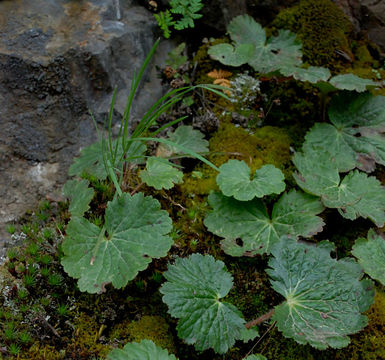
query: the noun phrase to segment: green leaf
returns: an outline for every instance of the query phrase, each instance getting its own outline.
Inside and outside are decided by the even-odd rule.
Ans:
[[[181,183],[183,178],[183,172],[177,169],[173,166],[166,160],[155,157],[150,157],[147,161],[146,166],[146,170],[140,171],[140,176],[141,180],[149,186],[151,186],[158,190],[163,189],[170,189],[175,185],[173,184]]]
[[[165,64],[176,70],[181,66],[186,63],[188,57],[184,55],[185,47],[185,42],[182,42],[182,43],[168,53],[168,58],[165,60]]]
[[[245,326],[243,330],[242,328],[241,334],[239,340],[241,340],[246,343],[250,341],[251,340],[253,340],[260,335],[259,334],[257,327],[251,328],[246,328]]]
[[[163,295],[163,301],[168,305],[171,316],[179,319],[177,327],[178,336],[182,338],[189,344],[194,344],[196,349],[202,351],[212,347],[216,353],[224,353],[234,345],[236,339],[240,338],[245,322],[242,318],[240,312],[231,304],[219,300],[227,295],[233,285],[232,277],[224,268],[224,262],[215,260],[211,255],[194,254],[187,258],[177,258],[174,265],[169,266],[168,271],[163,274],[168,281],[162,285],[160,291]]]
[[[175,29],[180,30],[190,27],[194,27],[194,19],[198,19],[202,17],[202,15],[197,13],[203,6],[200,0],[191,0],[187,1],[179,0],[171,0],[170,3],[172,13],[179,14],[183,17],[175,23]]]
[[[274,243],[278,242],[281,236],[285,235],[309,237],[321,231],[324,224],[321,218],[316,215],[323,211],[323,206],[317,198],[293,190],[284,194],[273,207],[271,218],[268,214],[264,203],[258,199],[246,202],[241,202],[218,193],[211,193],[208,198],[209,203],[213,210],[206,216],[204,223],[210,232],[226,239],[222,240],[222,247],[227,254],[234,256],[241,256],[245,255],[252,256],[265,253],[269,254]]]
[[[246,64],[252,57],[254,52],[254,48],[252,44],[241,44],[235,47],[230,44],[219,44],[212,46],[208,49],[208,53],[212,59],[219,61],[225,65],[237,67]]]
[[[105,291],[105,285],[111,283],[116,288],[122,288],[141,271],[146,269],[152,258],[159,258],[166,255],[172,244],[172,239],[167,235],[172,229],[172,222],[166,211],[160,209],[160,203],[151,197],[145,197],[141,192],[132,196],[125,192],[121,198],[117,197],[107,204],[104,227],[101,229],[84,218],[72,218],[66,229],[67,235],[62,246],[65,255],[61,262],[65,271],[71,276],[78,279],[79,290],[91,293],[100,293]]]
[[[232,19],[227,28],[227,30],[231,38],[237,45],[246,44],[251,44],[255,47],[260,47],[265,45],[266,41],[266,36],[265,31],[261,25],[254,20],[251,16],[247,15],[241,15]]]
[[[178,360],[174,355],[169,355],[167,351],[157,346],[150,340],[145,339],[138,343],[134,342],[132,343],[128,343],[121,349],[115,349],[110,352],[107,356],[107,360]]]
[[[108,141],[103,140],[86,147],[81,150],[80,157],[76,158],[69,169],[69,176],[80,176],[84,173],[86,173],[94,176],[101,180],[107,179],[107,172],[105,168],[103,157],[103,151],[108,152]],[[136,162],[143,159],[143,155],[146,150],[146,146],[140,142],[133,142],[126,156],[127,161]],[[120,142],[118,148],[117,155],[117,159],[120,159],[123,154],[123,150]],[[116,140],[111,143],[114,150],[116,144]],[[119,167],[119,162],[114,165]]]
[[[250,169],[244,161],[234,160],[230,160],[220,167],[220,172],[217,177],[217,184],[225,196],[232,196],[236,199],[242,201],[252,200],[255,196],[259,198],[273,193],[278,194],[284,191],[285,187],[284,176],[282,172],[273,165],[269,164],[263,166],[256,171],[252,179],[250,179],[251,171]]]
[[[304,153],[296,153],[293,159],[293,161],[299,172],[293,175],[298,185],[305,191],[314,195],[320,196],[323,203],[326,207],[333,208],[337,208],[340,214],[347,219],[354,220],[359,217],[369,218],[379,227],[383,226],[385,222],[385,190],[379,181],[374,177],[369,177],[365,174],[361,173],[356,170],[349,173],[341,181],[336,163],[331,155],[325,152],[307,147]]]
[[[322,123],[317,124],[307,133],[304,147],[320,148],[329,152],[335,160],[339,171],[342,172],[348,171],[356,167],[367,172],[372,172],[375,168],[375,162],[385,166],[385,139],[384,135],[385,127],[385,96],[374,96],[368,93],[362,94],[344,93],[333,98],[329,111],[330,120],[332,124]]]
[[[94,190],[88,187],[90,181],[83,179],[79,181],[75,180],[71,180],[67,181],[63,188],[63,195],[71,200],[69,207],[69,211],[72,217],[75,216],[81,217],[89,208],[89,204],[92,199],[94,194]]]
[[[233,45],[227,44],[221,44],[215,45],[209,48],[208,53],[213,59],[217,60],[226,65],[235,66],[239,66],[248,63],[256,71],[263,73],[269,73],[283,68],[300,65],[302,61],[301,45],[294,34],[287,30],[280,30],[277,37],[271,37],[267,42],[265,31],[253,18],[247,15],[241,15],[234,18],[227,27],[228,32],[231,38],[234,42]]]
[[[343,90],[348,90],[352,91],[363,92],[367,90],[367,88],[373,88],[379,85],[377,83],[369,79],[365,79],[357,76],[353,74],[349,73],[350,74],[343,74],[332,77],[329,81],[332,85],[338,89]]]
[[[355,243],[352,250],[352,254],[356,257],[366,273],[372,278],[377,280],[385,286],[385,240],[382,236],[378,234],[371,228],[368,233],[367,239],[363,238],[358,238]]]
[[[266,360],[268,359],[264,356],[260,354],[256,354],[255,356],[254,354],[249,356],[248,357],[243,359],[244,360]]]
[[[209,151],[208,145],[209,145],[208,141],[204,139],[204,134],[198,130],[194,130],[192,126],[181,125],[172,133],[168,135],[169,140],[179,145],[184,147],[197,153],[205,153]],[[179,154],[185,154],[185,152],[180,150],[176,147],[172,147],[170,150],[174,153]]]
[[[310,66],[309,68],[301,68],[296,66],[292,66],[294,67],[281,68],[280,72],[285,76],[292,76],[296,80],[303,81],[307,81],[314,84],[322,81],[326,82],[330,78],[331,74],[328,68]]]
[[[271,37],[264,46],[256,47],[256,50],[249,64],[253,67],[254,70],[263,73],[267,73],[275,71],[288,66],[298,66],[302,64],[302,54],[301,49],[302,45],[295,35],[288,30],[284,30],[280,29],[277,37]]]
[[[174,25],[175,25],[175,21],[173,21],[172,15],[169,10],[165,10],[167,11],[162,11],[157,14],[154,14],[154,16],[158,24],[158,25],[162,30],[165,38],[169,38],[171,34],[171,30],[170,27]]]
[[[301,344],[309,344],[318,349],[326,349],[327,347],[340,348],[347,346],[350,341],[348,335],[353,334],[363,329],[367,324],[368,318],[360,313],[367,310],[374,300],[373,283],[369,280],[362,280],[362,269],[353,259],[346,258],[338,261],[330,257],[330,246],[317,247],[298,243],[292,239],[284,237],[272,247],[272,257],[269,261],[270,269],[266,270],[270,277],[272,287],[285,298],[285,302],[275,307],[273,318],[277,322],[277,326],[284,336],[292,338]]]

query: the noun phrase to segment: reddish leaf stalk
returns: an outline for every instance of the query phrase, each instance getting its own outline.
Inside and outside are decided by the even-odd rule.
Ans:
[[[262,315],[256,319],[252,320],[245,324],[245,327],[249,329],[255,326],[260,324],[265,321],[269,319],[273,316],[274,312],[274,309],[271,309],[270,311],[265,314]]]

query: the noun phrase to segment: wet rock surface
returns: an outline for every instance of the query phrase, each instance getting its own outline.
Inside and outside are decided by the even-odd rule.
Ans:
[[[89,114],[90,109],[97,121],[102,124],[109,108],[113,89],[117,85],[118,93],[114,119],[119,119],[123,111],[134,69],[139,69],[155,40],[156,23],[151,13],[133,1],[103,0],[2,0],[0,4],[0,250],[4,245],[4,240],[9,238],[5,231],[5,223],[16,221],[26,210],[35,206],[38,200],[53,192],[58,191],[66,180],[68,166],[80,149],[96,140],[96,132]],[[133,109],[133,122],[163,92],[154,67],[146,75]],[[166,42],[157,51],[158,60],[164,58],[169,50]]]
[[[378,46],[385,57],[385,1],[381,0],[334,0],[334,2],[342,8],[353,24],[356,32],[361,32],[367,35],[368,38]]]

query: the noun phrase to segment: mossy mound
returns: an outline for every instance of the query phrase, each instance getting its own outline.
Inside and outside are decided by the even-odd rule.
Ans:
[[[231,123],[224,122],[210,140],[210,153],[209,160],[214,164],[219,167],[230,159],[236,159],[245,161],[253,173],[264,164],[272,164],[281,169],[288,176],[290,172],[290,146],[291,140],[286,131],[278,127],[267,126],[254,130],[253,133]],[[196,166],[196,172],[185,176],[184,182],[181,186],[182,191],[187,193],[204,194],[208,194],[211,190],[216,189],[216,177],[218,172],[204,164]],[[199,171],[200,179],[195,173]]]
[[[349,39],[349,35],[352,30],[352,25],[341,9],[330,0],[302,0],[298,5],[280,12],[272,23],[273,28],[283,28],[288,29],[297,34],[303,45],[302,49],[305,61],[312,65],[329,67],[333,71],[353,58]]]
[[[146,315],[137,321],[125,321],[115,326],[110,336],[111,338],[115,338],[122,341],[123,343],[132,342],[139,342],[144,339],[148,339],[153,341],[157,345],[168,350],[171,354],[176,352],[174,341],[168,324],[163,317]]]
[[[367,360],[381,360],[385,359],[385,292],[382,290],[378,290],[376,294],[374,303],[367,313],[369,320],[368,326],[362,331],[353,337],[350,345],[345,350],[341,350],[336,358],[337,359],[350,359],[354,360],[358,359]],[[350,354],[348,358],[344,353]]]

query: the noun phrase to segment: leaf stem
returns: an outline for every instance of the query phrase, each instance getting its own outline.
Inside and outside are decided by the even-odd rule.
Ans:
[[[252,320],[245,324],[245,327],[249,329],[255,326],[260,324],[265,321],[269,319],[273,316],[274,312],[274,309],[271,309],[270,311],[262,315],[256,319]]]

